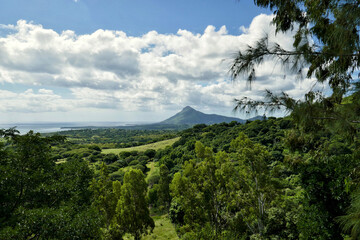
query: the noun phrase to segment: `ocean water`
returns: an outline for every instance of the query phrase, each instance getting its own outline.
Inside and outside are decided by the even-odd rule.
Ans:
[[[19,131],[20,131],[20,134],[25,134],[31,130],[35,131],[33,132],[46,133],[53,132],[70,130],[73,127],[85,127],[89,126],[104,127],[127,126],[131,125],[144,124],[143,122],[50,122],[48,123],[42,122],[40,123],[0,123],[0,129],[8,129],[14,127]]]

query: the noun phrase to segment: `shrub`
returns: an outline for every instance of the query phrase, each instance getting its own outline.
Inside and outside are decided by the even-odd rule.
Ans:
[[[157,151],[153,149],[149,149],[145,151],[144,154],[145,155],[149,158],[150,158],[150,159],[155,157],[156,152]]]
[[[138,160],[134,160],[130,162],[129,165],[130,166],[134,166],[139,164],[139,161]]]
[[[88,149],[94,150],[98,152],[101,152],[101,148],[97,145],[92,145],[88,146]]]
[[[105,155],[104,160],[105,163],[108,164],[112,163],[118,160],[118,156],[112,153],[110,154]]]
[[[131,156],[131,153],[126,151],[122,151],[124,152],[120,152],[119,155],[120,159],[125,159]]]
[[[158,184],[160,179],[160,175],[158,174],[152,174],[148,179],[148,185],[151,186]]]

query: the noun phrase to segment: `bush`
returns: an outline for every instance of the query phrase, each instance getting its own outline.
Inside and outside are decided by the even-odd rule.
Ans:
[[[135,160],[136,159],[132,156],[130,156],[126,158],[125,161],[128,165],[130,162],[131,162]]]
[[[143,173],[148,169],[144,166],[139,164],[132,167],[135,169],[138,169],[142,171]]]
[[[119,155],[120,159],[125,159],[131,156],[131,153],[126,151],[122,151],[124,152],[120,152]]]
[[[143,156],[139,156],[137,160],[143,165],[147,165],[145,164],[150,160],[148,156],[142,155]]]
[[[106,164],[110,164],[118,160],[118,156],[112,153],[105,155],[104,160],[104,161]]]
[[[115,164],[116,162],[115,163],[108,165],[108,172],[111,173],[112,173],[117,171],[121,168]]]
[[[148,179],[148,185],[151,186],[158,184],[160,179],[160,175],[158,174],[152,174]]]
[[[184,223],[184,219],[185,213],[181,206],[179,201],[177,198],[173,198],[171,202],[170,208],[169,211],[169,216],[172,223],[177,224],[183,225]]]
[[[153,206],[157,206],[158,200],[158,193],[159,185],[157,184],[152,187],[154,188],[152,188],[148,191],[148,195],[149,203],[150,204]]]
[[[139,161],[138,160],[134,160],[130,162],[129,165],[130,166],[134,166],[139,164]]]
[[[88,149],[94,150],[98,152],[101,152],[101,148],[97,145],[92,145],[88,146]]]
[[[127,163],[125,160],[119,160],[113,163],[113,164],[117,166],[119,168],[123,168],[129,165]]]
[[[121,171],[117,171],[115,172],[110,174],[110,178],[112,181],[116,181],[116,180],[121,182],[121,183],[123,182],[123,178],[125,174],[124,172],[120,170]]]
[[[131,154],[131,156],[135,156],[136,157],[139,153],[139,152],[135,150],[130,152]]]
[[[150,158],[150,159],[155,157],[156,153],[156,150],[152,149],[149,149],[145,151],[144,154],[145,155],[149,158]]]

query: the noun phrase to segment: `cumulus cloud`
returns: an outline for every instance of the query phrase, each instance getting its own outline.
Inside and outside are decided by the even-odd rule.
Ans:
[[[138,37],[130,36],[121,31],[99,30],[91,34],[79,35],[70,30],[59,33],[39,25],[21,20],[15,25],[0,25],[1,28],[12,30],[7,35],[0,38],[0,83],[12,83],[37,86],[43,88],[37,92],[30,90],[20,93],[16,93],[4,90],[0,92],[0,111],[21,111],[25,112],[68,111],[78,108],[95,108],[150,111],[162,109],[178,109],[183,106],[190,105],[203,109],[212,109],[224,107],[231,109],[234,97],[249,96],[259,99],[265,89],[289,91],[293,96],[299,97],[311,87],[311,80],[295,81],[295,76],[288,73],[286,79],[284,70],[278,63],[269,60],[265,62],[258,72],[258,77],[251,90],[247,86],[246,81],[241,79],[234,83],[229,80],[228,71],[232,58],[236,52],[253,43],[265,34],[269,34],[269,38],[290,50],[292,46],[292,33],[274,35],[274,27],[270,24],[272,16],[260,15],[254,18],[250,26],[241,28],[241,35],[229,35],[225,26],[218,29],[213,26],[208,26],[203,33],[194,33],[181,29],[175,34],[162,34],[152,31]],[[48,89],[59,87],[66,88],[72,92],[73,98],[68,99]]]
[[[27,113],[36,112],[57,112],[68,111],[72,109],[71,100],[64,99],[59,95],[54,94],[52,90],[46,89],[40,89],[36,92],[31,89],[25,91],[20,93],[15,93],[10,91],[4,90],[0,90],[0,111],[5,112],[29,112]]]

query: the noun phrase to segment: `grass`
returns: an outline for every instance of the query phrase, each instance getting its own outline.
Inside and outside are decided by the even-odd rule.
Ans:
[[[153,217],[155,223],[155,227],[152,234],[144,236],[140,239],[145,240],[175,240],[179,239],[175,231],[175,229],[169,218],[167,214],[159,216],[152,216],[152,219]],[[134,238],[129,235],[129,234],[126,234],[123,238],[129,240]]]
[[[152,219],[153,217],[155,223],[155,227],[152,234],[150,235],[145,236],[141,239],[146,240],[156,239],[161,240],[165,240],[179,239],[175,231],[175,228],[168,217],[167,213],[166,215],[158,216],[153,216]]]
[[[157,173],[159,173],[159,167],[155,166],[155,162],[151,161],[153,162],[150,162],[146,164],[147,166],[150,170],[147,172],[146,181],[148,181],[149,177],[150,177],[154,174]]]
[[[180,139],[180,137],[178,137],[176,138],[170,139],[153,143],[139,146],[127,148],[106,149],[103,149],[102,152],[104,154],[111,154],[109,153],[119,154],[120,152],[127,151],[136,151],[143,152],[149,149],[153,149],[156,150],[166,148],[164,147],[169,146],[171,145]]]

